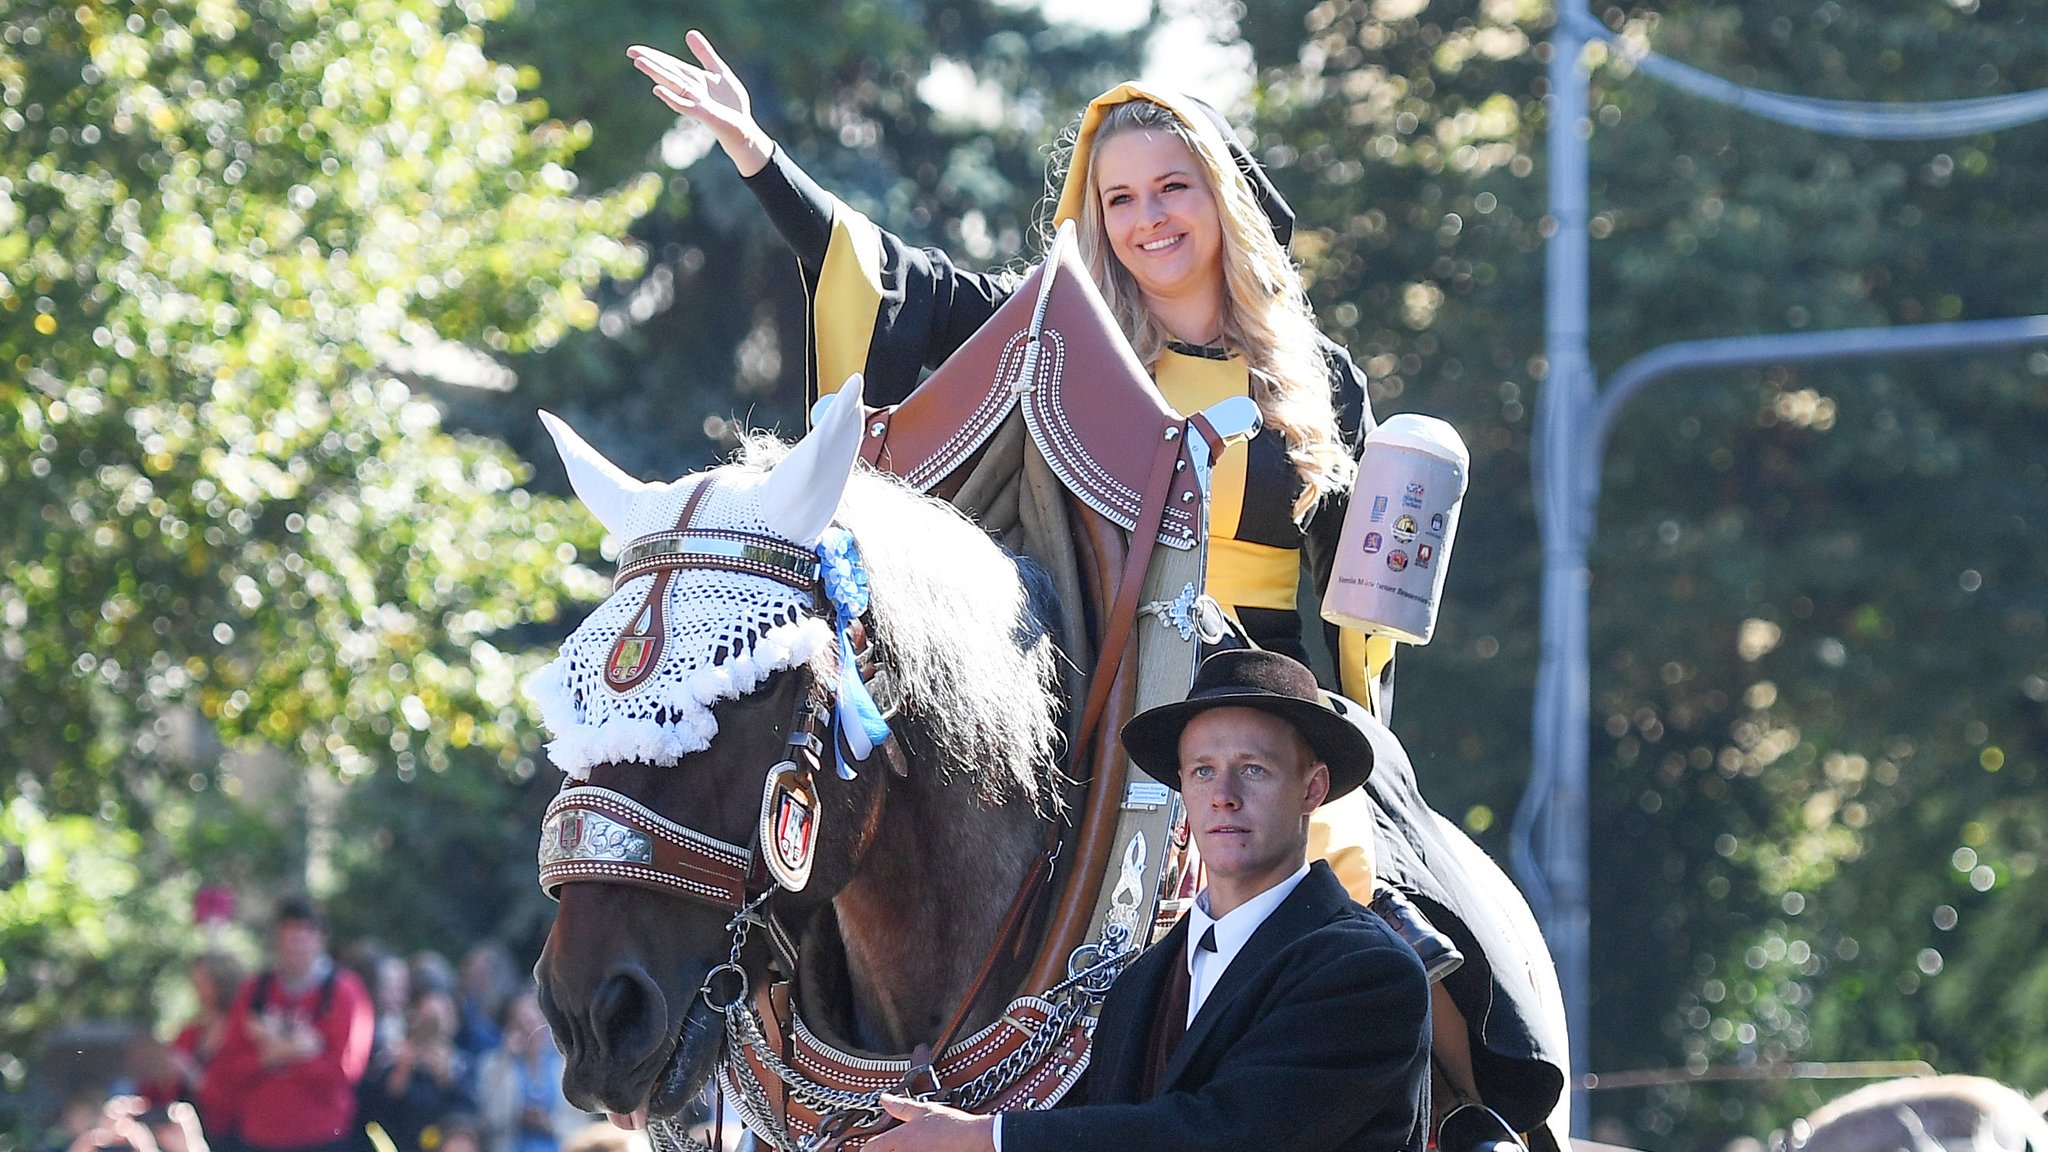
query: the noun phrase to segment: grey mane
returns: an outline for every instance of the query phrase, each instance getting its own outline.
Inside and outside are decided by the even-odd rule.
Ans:
[[[890,476],[858,464],[845,492],[839,520],[857,539],[870,574],[871,610],[888,684],[900,699],[879,698],[882,708],[900,707],[896,730],[918,760],[947,772],[968,772],[982,797],[991,804],[1021,796],[1045,815],[1060,806],[1058,762],[1062,742],[1054,634],[1057,606],[1049,581],[1035,565],[1009,554],[950,505],[919,493]],[[786,454],[789,445],[764,433],[746,438],[738,455],[738,466],[764,471]],[[834,675],[836,651],[819,656],[821,673]]]

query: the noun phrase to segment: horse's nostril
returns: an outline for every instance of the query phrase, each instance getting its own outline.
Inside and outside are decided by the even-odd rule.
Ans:
[[[591,1004],[590,1018],[599,1044],[619,1056],[635,1060],[658,1047],[663,1037],[664,1006],[660,991],[644,973],[634,970],[614,973],[600,987]]]
[[[573,1034],[573,1028],[566,1014],[561,1009],[553,988],[548,980],[539,977],[536,982],[536,999],[557,1050],[565,1052]]]

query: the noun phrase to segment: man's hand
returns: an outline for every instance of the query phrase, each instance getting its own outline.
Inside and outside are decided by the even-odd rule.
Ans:
[[[904,1123],[867,1142],[865,1152],[994,1152],[994,1117],[974,1115],[951,1107],[886,1094],[880,1100],[888,1114]]]
[[[286,1041],[297,1060],[309,1060],[317,1057],[325,1050],[325,1036],[308,1020],[296,1017],[292,1022]]]
[[[251,1017],[247,1022],[248,1033],[258,1054],[261,1064],[267,1069],[274,1069],[300,1059],[291,1035],[289,1023],[278,1013],[269,1012],[259,1017]]]

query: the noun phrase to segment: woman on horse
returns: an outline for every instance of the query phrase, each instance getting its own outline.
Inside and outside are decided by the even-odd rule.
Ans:
[[[1320,596],[1327,582],[1347,503],[1361,435],[1373,425],[1362,374],[1348,354],[1318,330],[1287,249],[1294,214],[1215,109],[1182,94],[1126,82],[1090,102],[1069,152],[1052,223],[1075,222],[1082,257],[1128,339],[1170,407],[1191,414],[1232,396],[1252,396],[1268,432],[1219,460],[1213,479],[1207,590],[1256,645],[1308,662],[1295,602],[1304,555]],[[992,315],[1015,286],[1007,277],[963,271],[941,252],[910,246],[818,187],[761,128],[741,82],[700,32],[686,38],[697,65],[640,45],[628,52],[668,108],[707,125],[799,258],[812,304],[813,389],[831,390],[853,372],[863,372],[870,403],[897,403]],[[1392,642],[1332,626],[1328,638],[1343,693],[1383,713],[1391,682]]]

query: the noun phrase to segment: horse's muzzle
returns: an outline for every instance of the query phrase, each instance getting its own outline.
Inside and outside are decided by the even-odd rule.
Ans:
[[[563,1093],[572,1104],[586,1110],[630,1114],[645,1105],[654,1117],[678,1113],[710,1076],[722,1029],[718,1016],[705,1006],[695,982],[685,982],[674,1003],[652,976],[638,966],[620,966],[600,979],[585,1004],[568,1004],[545,975],[540,981],[540,1001],[564,1054]]]

